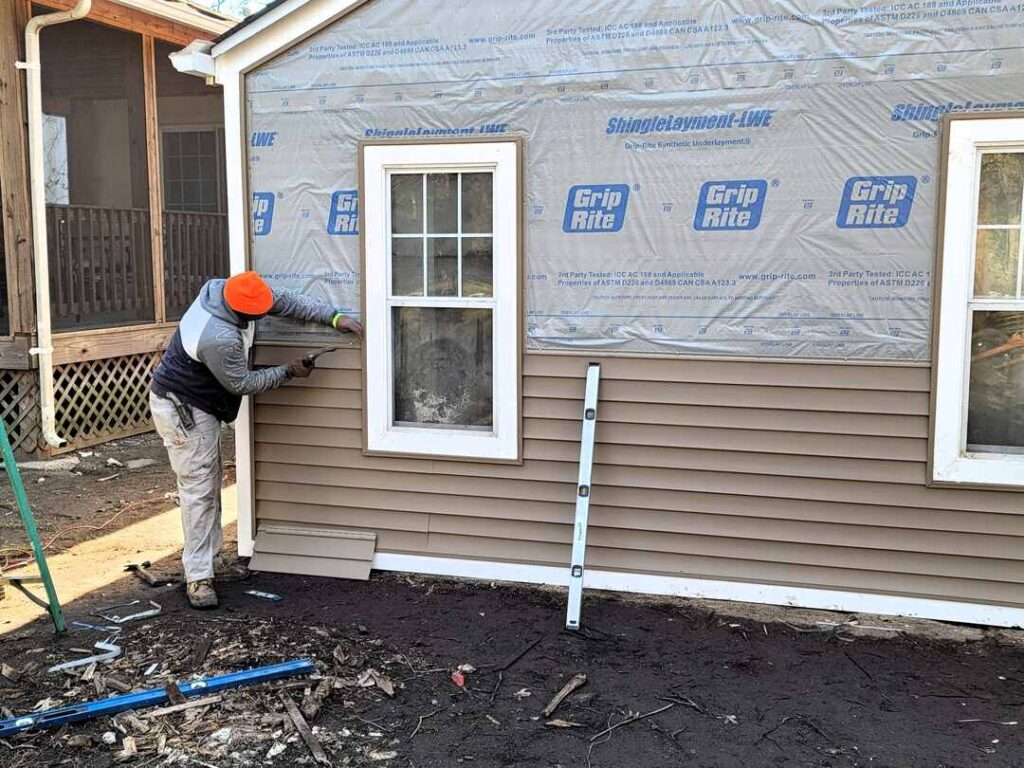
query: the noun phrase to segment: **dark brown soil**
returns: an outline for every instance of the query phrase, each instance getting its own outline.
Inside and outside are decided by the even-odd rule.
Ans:
[[[874,639],[717,616],[691,607],[605,596],[587,596],[582,633],[564,632],[564,595],[556,591],[388,575],[363,583],[254,573],[248,580],[222,584],[223,607],[210,613],[193,613],[175,588],[153,592],[129,577],[101,600],[159,595],[165,614],[142,625],[127,625],[119,640],[127,654],[113,668],[137,688],[153,685],[141,673],[153,661],[163,662],[167,680],[243,668],[308,654],[316,660],[321,674],[339,681],[312,723],[334,765],[416,767],[489,766],[624,768],[674,766],[874,766],[882,768],[1024,765],[1020,720],[1024,696],[1024,662],[1020,650],[988,641],[949,643],[902,637]],[[168,752],[157,756],[149,735],[139,735],[140,754],[118,763],[122,733],[113,747],[88,740],[115,729],[109,719],[70,726],[60,731],[15,737],[0,745],[0,766],[65,765],[93,768],[116,765],[313,765],[308,752],[283,721],[279,692],[252,689],[224,694],[224,704],[197,711],[194,720],[171,714],[162,726]],[[71,658],[68,648],[88,642],[82,634],[55,641],[47,626],[39,624],[13,638],[0,638],[0,660],[19,668]],[[96,697],[92,685],[35,670],[17,686],[0,689],[0,703],[17,712],[49,696],[66,703]],[[589,678],[552,716],[578,727],[551,727],[540,710],[576,672]],[[395,684],[393,699],[379,687],[359,687],[369,668]],[[283,595],[282,603],[264,602],[243,593],[255,588]],[[212,647],[201,666],[192,666],[195,650],[206,639]],[[465,690],[453,683],[450,672],[467,663]],[[595,739],[605,728],[665,707],[664,712],[625,724]],[[68,607],[71,618],[83,618],[89,605],[86,600]],[[288,744],[282,753],[266,758],[276,741]],[[227,747],[213,735],[228,726]],[[292,690],[296,703],[303,700],[303,689]]]
[[[166,451],[155,432],[115,441],[66,455],[80,460],[72,470],[61,471],[21,469],[27,495],[48,554],[60,552],[78,542],[106,534],[163,511],[177,504],[174,475],[169,466]],[[6,475],[0,470],[0,568],[12,567],[25,558],[28,541]],[[222,456],[225,462],[225,484],[234,482],[234,430],[224,429],[222,443]],[[151,459],[155,464],[137,469],[109,464],[111,459],[122,465],[137,459]]]

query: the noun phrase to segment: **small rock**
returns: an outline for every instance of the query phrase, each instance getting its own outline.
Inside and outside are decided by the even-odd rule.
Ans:
[[[125,466],[124,464],[115,458],[111,457],[106,460],[106,465],[112,467],[120,468]]]
[[[129,470],[135,470],[155,465],[157,461],[151,458],[141,458],[129,460],[125,465]]]
[[[112,731],[108,731],[103,733],[101,738],[103,743],[107,745],[114,745],[117,741],[117,735]]]

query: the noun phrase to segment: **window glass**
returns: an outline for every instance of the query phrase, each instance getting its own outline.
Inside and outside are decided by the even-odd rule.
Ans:
[[[464,297],[477,298],[493,296],[493,241],[490,233],[493,225],[493,173],[469,173],[397,174],[391,176],[392,266],[392,296]],[[419,275],[418,271],[425,272],[425,288]]]
[[[978,298],[1021,298],[1024,258],[1020,234],[1022,197],[1024,193],[1024,152],[985,152],[980,158],[975,255],[974,296]]]
[[[423,219],[423,176],[419,174],[396,174],[391,177],[391,220],[393,233],[415,233],[420,234],[424,232]]]
[[[220,162],[216,129],[204,130],[167,130],[163,134],[164,209],[170,211],[205,213],[218,213],[220,209],[219,166]]]
[[[493,425],[492,366],[492,309],[435,308],[402,306],[393,308],[394,422],[400,426],[437,426],[488,429]]]
[[[44,179],[45,199],[47,205],[68,205],[70,201],[70,190],[68,178],[68,159],[67,118],[62,115],[50,115],[44,114],[42,118],[42,130],[44,161]]]
[[[972,452],[1024,453],[1024,312],[975,311],[973,315],[971,343],[970,379],[967,427],[967,449]]]
[[[442,234],[452,234],[457,232],[458,202],[458,174],[452,173],[443,174],[427,174],[426,179],[427,223],[427,232]]]
[[[413,238],[394,238],[392,242],[392,295],[397,296],[424,296],[423,273],[423,254],[424,240],[421,236]]]
[[[444,237],[442,238],[428,238],[427,284],[429,296],[458,296],[459,255],[458,248],[458,238]]]
[[[976,241],[976,252],[974,294],[976,298],[993,297],[1016,297],[1017,293],[1020,234],[1019,230],[1001,229],[978,229]]]
[[[980,304],[972,305],[970,363],[966,449],[976,453],[1024,453],[1024,311],[1015,311],[1022,296],[1022,268],[1024,264],[1021,236],[1021,206],[1024,199],[1024,152],[984,152],[980,158],[975,247],[974,301],[996,300],[1005,302],[1000,309],[989,309]]]
[[[493,248],[492,237],[463,237],[462,242],[462,291],[464,296],[471,297],[488,297],[493,295]]]
[[[981,161],[978,209],[978,223],[984,225],[1019,225],[1021,221],[1022,190],[1024,192],[1024,152],[990,152],[983,155]]]
[[[485,173],[462,173],[462,233],[487,234],[492,233],[493,225],[493,196],[492,192],[493,175],[490,171]]]

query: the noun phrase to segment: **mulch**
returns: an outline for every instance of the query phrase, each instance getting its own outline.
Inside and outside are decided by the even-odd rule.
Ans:
[[[564,631],[564,594],[554,590],[387,574],[363,583],[267,574],[221,583],[222,608],[208,613],[191,611],[178,588],[150,589],[129,576],[101,600],[154,599],[164,607],[160,617],[125,624],[114,642],[125,650],[121,658],[89,669],[47,675],[46,666],[70,659],[103,635],[86,629],[57,640],[42,622],[0,642],[0,660],[18,680],[0,678],[0,708],[6,715],[141,689],[303,657],[314,659],[318,671],[312,677],[223,692],[215,702],[152,717],[145,710],[0,740],[0,765],[10,768],[49,765],[93,767],[120,765],[283,766],[316,764],[309,739],[331,766],[462,766],[581,766],[617,768],[640,766],[869,766],[1024,766],[1024,745],[1018,720],[1024,700],[1024,660],[1019,649],[993,641],[947,642],[908,636],[863,637],[842,626],[801,626],[721,616],[685,603],[588,594],[581,632]],[[68,606],[70,619],[87,619],[99,597]],[[575,677],[574,687],[552,713],[544,708]],[[284,599],[274,603],[244,594],[253,589],[279,594]],[[290,710],[309,726],[305,739]]]

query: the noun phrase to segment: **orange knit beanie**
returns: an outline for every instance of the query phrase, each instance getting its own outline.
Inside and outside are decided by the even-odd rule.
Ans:
[[[225,301],[231,309],[240,314],[251,316],[261,316],[267,314],[274,304],[274,297],[271,289],[258,273],[254,271],[246,271],[231,277],[226,281],[224,292]]]

